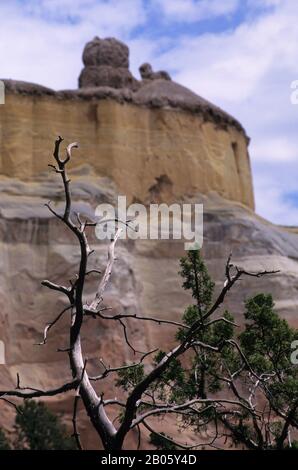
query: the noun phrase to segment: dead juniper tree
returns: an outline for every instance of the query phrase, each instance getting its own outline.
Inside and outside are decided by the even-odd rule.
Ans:
[[[75,279],[70,286],[59,285],[49,280],[42,281],[42,285],[64,295],[67,304],[63,310],[44,330],[44,344],[49,333],[66,312],[70,312],[69,343],[67,350],[73,379],[56,388],[44,391],[20,385],[19,375],[15,390],[0,391],[0,398],[12,404],[11,398],[33,398],[53,396],[68,392],[74,393],[73,422],[73,432],[78,448],[82,448],[77,427],[77,402],[81,399],[92,424],[99,436],[104,450],[122,449],[127,435],[132,429],[137,429],[140,435],[142,427],[155,434],[154,419],[170,414],[179,418],[182,425],[194,426],[198,430],[212,423],[213,435],[208,442],[191,444],[174,442],[170,436],[162,437],[181,448],[198,448],[203,445],[215,446],[218,439],[225,435],[225,430],[228,426],[227,417],[240,413],[251,418],[254,424],[259,418],[258,411],[251,399],[241,395],[234,380],[240,372],[234,371],[226,378],[221,376],[214,364],[219,356],[223,361],[237,352],[240,371],[248,370],[255,381],[266,381],[259,373],[255,375],[237,343],[231,339],[230,329],[236,325],[228,314],[217,316],[218,310],[229,292],[243,276],[252,276],[257,278],[274,272],[263,271],[254,273],[232,265],[228,258],[225,271],[225,281],[219,295],[213,300],[212,283],[195,252],[190,252],[182,265],[182,274],[185,280],[184,287],[192,291],[194,304],[187,309],[183,323],[131,314],[108,315],[103,304],[103,296],[114,266],[115,256],[115,246],[121,232],[121,221],[118,221],[116,232],[109,245],[107,265],[101,276],[94,299],[90,303],[85,302],[84,291],[90,272],[88,261],[92,251],[88,243],[87,230],[96,225],[96,221],[81,219],[79,215],[73,213],[70,183],[67,173],[67,167],[72,157],[72,150],[78,146],[75,142],[67,146],[65,159],[60,156],[60,147],[63,140],[60,136],[55,142],[54,153],[55,164],[50,166],[61,177],[65,198],[65,206],[62,214],[56,212],[51,205],[47,204],[49,210],[76,238],[80,252],[80,260]],[[128,341],[125,321],[130,318],[136,321],[148,321],[179,328],[176,338],[177,344],[171,351],[150,351],[145,354],[139,354],[139,358],[131,364],[116,364],[110,367],[102,361],[103,371],[97,376],[90,376],[88,372],[88,362],[82,349],[80,332],[84,321],[90,316],[110,323],[119,322],[123,328],[123,346]],[[122,401],[96,392],[93,383],[98,385],[114,373],[118,386],[124,388]],[[228,384],[234,396],[214,395],[219,388],[215,384],[220,380]],[[194,367],[183,368],[179,359],[186,354],[186,362],[195,357]],[[113,421],[109,412],[112,406],[119,411],[118,421]],[[178,387],[179,382],[184,388]]]

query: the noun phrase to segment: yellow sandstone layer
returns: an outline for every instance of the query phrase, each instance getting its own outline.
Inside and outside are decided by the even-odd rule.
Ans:
[[[32,179],[45,171],[50,160],[53,142],[57,135],[62,135],[67,143],[77,141],[81,144],[72,163],[72,168],[88,162],[99,176],[108,176],[115,182],[120,194],[126,194],[129,201],[149,202],[155,199],[168,202],[191,196],[197,193],[206,194],[211,191],[215,191],[224,198],[241,203],[253,209],[254,203],[250,165],[247,147],[247,138],[243,131],[230,124],[223,126],[206,119],[202,115],[183,110],[166,107],[152,108],[131,103],[121,103],[109,98],[103,99],[71,99],[44,95],[38,96],[7,93],[5,105],[0,106],[0,173],[5,176],[18,178],[24,180]]]

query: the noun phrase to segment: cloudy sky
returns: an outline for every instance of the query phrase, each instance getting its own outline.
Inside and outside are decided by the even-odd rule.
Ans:
[[[298,78],[298,0],[0,0],[0,76],[36,82],[57,89],[77,87],[77,78],[82,67],[81,54],[84,44],[96,35],[101,37],[115,36],[129,44],[131,52],[131,69],[138,77],[138,66],[145,61],[151,62],[155,68],[167,69],[174,79],[225,109],[241,121],[251,139],[250,150],[253,172],[257,212],[275,223],[298,225],[298,106],[291,103],[291,83]]]

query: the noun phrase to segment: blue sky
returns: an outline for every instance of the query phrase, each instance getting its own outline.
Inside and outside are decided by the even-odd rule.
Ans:
[[[125,41],[129,45],[131,53],[130,62],[133,73],[138,76],[138,66],[145,61],[151,62],[155,68],[169,70],[174,79],[225,109],[241,121],[251,139],[250,150],[253,172],[257,212],[273,222],[298,226],[298,132],[298,106],[290,103],[291,82],[298,79],[298,2],[294,0],[9,0],[1,0],[0,5],[1,26],[0,31],[1,77],[38,82],[56,89],[77,88],[77,78],[82,67],[81,55],[84,44],[96,35],[101,37],[114,36]]]

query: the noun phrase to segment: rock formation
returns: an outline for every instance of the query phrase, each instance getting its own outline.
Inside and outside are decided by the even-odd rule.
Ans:
[[[250,165],[247,147],[248,139],[240,124],[233,118],[197,95],[172,81],[156,79],[148,81],[135,92],[127,89],[117,89],[110,87],[82,88],[78,90],[57,92],[38,86],[6,81],[6,105],[1,107],[0,125],[6,138],[0,139],[0,172],[7,176],[23,179],[34,178],[47,168],[49,152],[56,135],[61,134],[68,140],[80,141],[81,150],[73,164],[78,166],[88,161],[98,175],[110,177],[115,183],[120,193],[127,195],[129,201],[136,200],[147,202],[150,198],[150,189],[162,175],[166,175],[171,182],[174,200],[200,193],[207,193],[213,190],[227,199],[237,201],[249,207],[254,207]]]
[[[76,271],[79,254],[73,239],[43,205],[51,198],[58,212],[61,206],[61,186],[57,175],[48,172],[54,139],[60,134],[67,141],[80,141],[80,147],[71,164],[72,195],[77,211],[91,215],[99,202],[114,202],[118,194],[126,194],[129,201],[156,202],[204,202],[204,256],[219,289],[224,279],[224,262],[232,250],[235,263],[251,269],[280,269],[280,274],[261,280],[245,279],[228,299],[224,307],[230,308],[241,324],[244,299],[258,291],[273,292],[279,312],[297,327],[298,233],[276,226],[255,215],[247,136],[238,121],[217,107],[178,84],[161,76],[136,82],[136,87],[128,69],[128,48],[118,41],[95,39],[86,45],[84,53],[85,68],[80,77],[80,89],[55,92],[42,86],[6,80],[6,104],[0,107],[0,250],[0,339],[5,342],[7,366],[1,366],[1,390],[16,385],[16,372],[20,373],[21,384],[41,388],[60,386],[62,377],[69,373],[66,354],[55,351],[68,345],[68,319],[57,328],[43,347],[34,346],[41,340],[44,327],[63,305],[62,299],[40,286],[40,280],[48,278],[56,282],[67,282]],[[179,320],[190,299],[181,288],[181,280],[177,274],[179,257],[183,255],[184,245],[179,240],[119,241],[117,252],[118,263],[104,300],[115,312],[124,311]],[[84,326],[83,343],[89,358],[90,373],[100,374],[99,358],[104,351],[111,366],[134,359],[130,350],[122,345],[122,329],[98,320],[89,319]],[[147,322],[141,324],[131,319],[128,323],[128,330],[136,347],[143,351],[152,349],[162,342],[164,348],[174,341],[171,327],[165,329]],[[73,398],[66,395],[48,401],[53,409],[64,413],[66,421],[70,424]],[[82,410],[80,430],[85,447],[94,448],[98,443]],[[97,252],[92,261],[98,268],[106,261],[106,245],[93,237],[90,242]],[[10,427],[12,420],[12,409],[1,403],[1,424]],[[96,280],[91,278],[88,292],[92,294],[96,287]],[[105,391],[107,396],[114,396],[113,381]],[[137,438],[133,433],[126,444],[129,448]]]
[[[113,38],[101,39],[96,37],[85,45],[83,56],[83,62],[85,66],[80,75],[79,80],[79,88],[89,87],[108,86],[114,88],[124,88],[137,89],[137,81],[132,75],[129,70],[129,50],[127,46],[121,42]]]
[[[151,80],[160,79],[171,80],[171,78],[168,72],[164,71],[162,71],[154,72],[151,65],[148,63],[143,63],[139,68],[140,74],[143,80]]]

